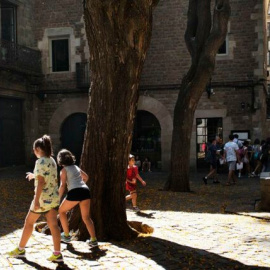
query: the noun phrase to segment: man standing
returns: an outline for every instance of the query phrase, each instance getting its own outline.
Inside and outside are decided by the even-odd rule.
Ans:
[[[240,149],[243,145],[243,141],[239,140],[239,135],[238,134],[234,134],[233,137],[234,137],[233,142],[235,142],[238,146]]]
[[[211,141],[211,145],[208,147],[207,154],[208,159],[207,162],[210,163],[210,171],[207,176],[203,177],[203,180],[206,186],[207,183],[207,179],[211,176],[213,179],[213,183],[220,183],[217,178],[217,150],[219,153],[220,151],[220,150],[218,151],[216,145],[216,140],[214,137]]]
[[[224,157],[228,165],[229,171],[228,176],[228,180],[226,184],[227,185],[231,185],[231,181],[232,179],[232,183],[235,184],[237,179],[236,178],[235,173],[234,173],[237,160],[239,161],[238,151],[239,149],[238,145],[234,142],[233,143],[234,137],[231,133],[231,135],[229,135],[229,142],[226,143],[224,147]]]

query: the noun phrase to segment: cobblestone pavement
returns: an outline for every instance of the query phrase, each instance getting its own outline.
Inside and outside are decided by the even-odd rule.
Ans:
[[[191,193],[177,193],[160,191],[167,177],[166,173],[149,173],[140,175],[147,181],[147,187],[138,186],[138,206],[143,210],[137,214],[127,209],[128,220],[140,221],[153,227],[155,232],[149,237],[140,237],[135,240],[126,242],[106,242],[100,243],[100,250],[92,250],[83,242],[74,241],[70,244],[62,244],[63,254],[65,259],[63,264],[48,263],[46,259],[51,253],[51,237],[35,232],[28,243],[26,259],[7,258],[4,253],[18,244],[22,226],[33,194],[33,184],[24,179],[26,168],[17,168],[0,170],[1,207],[0,212],[0,269],[123,269],[236,269],[270,269],[270,260],[269,256],[270,244],[269,228],[270,214],[266,213],[256,213],[254,209],[254,201],[260,198],[259,178],[241,178],[235,186],[225,186],[226,179],[225,175],[221,175],[221,184],[203,184],[201,174],[191,176]]]

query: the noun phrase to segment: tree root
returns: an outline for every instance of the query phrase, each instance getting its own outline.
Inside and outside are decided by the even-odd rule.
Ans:
[[[127,221],[130,227],[136,231],[141,234],[148,234],[148,235],[153,233],[154,229],[150,226],[141,222],[135,221]]]

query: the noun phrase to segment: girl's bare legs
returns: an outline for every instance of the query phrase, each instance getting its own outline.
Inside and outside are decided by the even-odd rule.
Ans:
[[[88,200],[84,200],[79,203],[81,214],[83,221],[84,222],[91,237],[92,238],[96,238],[95,229],[94,224],[91,218],[90,217],[90,199],[86,199]]]
[[[34,225],[37,220],[40,216],[40,214],[32,213],[34,212],[29,211],[25,219],[24,227],[23,230],[21,238],[19,243],[19,247],[24,249],[29,239],[32,234]]]
[[[135,189],[134,191],[130,192],[131,197],[132,201],[132,206],[135,207],[137,206],[137,193]]]
[[[257,172],[257,169],[258,171],[261,167],[261,162],[258,160],[257,159],[256,168],[254,170],[254,174],[258,173]]]
[[[52,235],[53,243],[54,247],[54,251],[56,251],[60,252],[61,251],[60,240],[61,242],[60,230],[58,225],[57,216],[57,212],[55,209],[51,209],[45,216]]]
[[[78,201],[71,201],[64,199],[64,200],[60,206],[59,211],[59,215],[61,223],[64,232],[67,236],[69,233],[69,228],[67,216],[67,212],[77,205],[80,202]]]
[[[130,191],[130,194],[126,196],[126,201],[131,200],[132,200],[132,206],[135,207],[137,206],[137,193],[135,189],[134,191]]]
[[[132,199],[131,195],[130,194],[126,196],[126,201],[130,200],[131,199]]]

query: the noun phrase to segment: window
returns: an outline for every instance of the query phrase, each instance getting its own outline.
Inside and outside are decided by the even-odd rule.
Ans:
[[[51,40],[51,64],[52,72],[61,72],[68,71],[70,70],[69,57],[69,39],[65,38],[67,39],[59,39]]]
[[[230,26],[230,22],[229,20],[227,30],[227,34],[225,39],[221,46],[220,47],[217,54],[219,56],[229,55],[229,40],[230,28],[231,24]]]
[[[228,54],[227,47],[228,47],[227,44],[228,40],[227,42],[227,36],[223,43],[219,49],[217,54],[220,55],[224,55]]]
[[[270,66],[270,41],[268,41],[268,45],[267,56],[267,66]]]
[[[1,39],[12,42],[16,42],[16,7],[11,5],[7,6],[3,5],[1,8]]]

